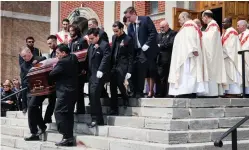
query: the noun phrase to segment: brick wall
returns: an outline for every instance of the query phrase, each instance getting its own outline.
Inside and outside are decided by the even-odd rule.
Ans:
[[[76,8],[81,7],[82,4],[82,7],[88,7],[92,9],[98,16],[100,20],[102,25],[103,25],[104,21],[104,1],[61,1],[60,4],[60,22],[65,18],[67,18],[70,13]]]
[[[12,11],[22,13],[31,14],[35,15],[48,16],[50,17],[50,2],[45,2],[38,1],[40,2],[34,1],[24,1],[26,2],[20,1],[2,1],[1,4],[1,10]]]
[[[146,1],[135,1],[135,7],[137,14],[137,15],[141,16],[145,16],[150,14],[150,2]]]
[[[116,1],[115,4],[115,11],[116,15],[115,13],[115,18],[116,22],[118,20],[120,20],[122,23],[122,17],[121,20],[120,19],[120,1]]]
[[[165,1],[158,1],[158,12],[160,13],[165,12]]]
[[[19,64],[18,62],[20,47],[26,45],[25,39],[29,36],[33,36],[36,40],[35,45],[37,47],[44,53],[48,53],[49,51],[46,43],[46,39],[50,32],[50,23],[46,22],[33,21],[20,19],[9,18],[5,17],[1,17],[1,55],[0,59],[1,63],[1,82],[4,82],[6,79],[19,78],[20,74]],[[50,16],[50,2],[2,2],[1,8],[2,10],[13,11],[30,14]],[[43,7],[36,7],[38,6],[45,6]]]

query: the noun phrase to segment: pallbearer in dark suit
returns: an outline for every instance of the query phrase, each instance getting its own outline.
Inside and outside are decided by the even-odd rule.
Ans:
[[[58,62],[50,73],[49,76],[50,76],[52,80],[56,82],[56,93],[57,99],[55,107],[55,113],[54,111],[57,127],[59,132],[63,135],[63,140],[57,143],[56,142],[56,146],[70,146],[74,145],[75,140],[73,136],[74,118],[74,104],[78,97],[78,83],[79,67],[79,63],[77,58],[75,54],[70,54],[70,50],[67,45],[63,44],[59,45],[56,51],[56,56],[57,56],[59,60]]]
[[[124,81],[125,79],[129,79],[131,77],[133,58],[133,50],[134,50],[132,38],[125,34],[123,30],[124,26],[121,22],[117,21],[113,24],[113,30],[115,35],[113,35],[112,40],[112,46],[111,67],[111,78],[110,82],[111,92],[111,110],[110,115],[117,115],[118,113],[118,109],[117,105],[118,100],[117,93],[117,87],[118,87],[122,95],[123,100],[124,102],[124,106],[128,106],[128,97],[125,86],[124,85]]]
[[[135,51],[134,49],[135,56],[134,73],[133,71],[132,79],[137,99],[138,98],[143,97],[143,93],[144,85],[146,74],[148,74],[150,79],[152,77],[155,71],[156,65],[155,66],[156,59],[159,49],[157,45],[156,38],[157,40],[157,32],[153,22],[152,21],[149,16],[137,16],[136,11],[134,7],[128,7],[124,13],[127,18],[130,22],[129,26],[128,27],[128,35],[132,37],[134,41],[134,45]]]
[[[82,38],[79,27],[78,27],[74,25],[70,25],[69,27],[70,37],[71,35],[71,40],[68,45],[71,52],[75,52],[83,50],[88,48],[88,44],[86,40],[83,38]],[[84,87],[86,80],[84,79],[86,79],[85,75],[81,74],[80,73],[78,85],[79,87],[79,94],[76,107],[76,114],[84,114],[85,112],[84,94]],[[83,67],[83,62],[80,62],[80,69],[84,68]]]
[[[99,36],[100,40],[103,40],[107,42],[108,43],[109,43],[109,39],[107,33],[103,30],[98,27],[98,23],[97,19],[93,18],[90,18],[88,21],[88,25],[89,29],[90,29],[94,28],[99,30]],[[102,98],[109,98],[109,96],[107,92],[107,89],[103,88],[101,95]]]
[[[88,126],[93,127],[97,125],[103,125],[104,123],[102,112],[102,110],[100,100],[101,92],[105,83],[106,76],[110,69],[110,61],[111,51],[109,43],[105,42],[104,40],[100,40],[99,34],[99,30],[94,28],[91,29],[89,29],[87,34],[89,38],[89,41],[91,44],[88,49],[87,58],[85,62],[86,62],[87,69],[88,73],[89,81],[89,96],[91,108],[92,122],[92,123]]]
[[[31,136],[27,137],[24,138],[25,141],[33,141],[40,140],[39,137],[40,134],[44,133],[47,127],[44,122],[43,118],[42,117],[41,109],[40,109],[45,98],[45,96],[32,96],[28,103],[28,120]],[[45,57],[37,56],[33,56],[29,48],[25,47],[24,49],[23,47],[20,55],[24,61],[21,65],[21,75],[23,83],[22,84],[26,86],[24,87],[28,87],[27,91],[27,95],[25,96],[29,97],[28,95],[30,95],[30,90],[28,84],[28,80],[27,75],[29,71],[35,64],[40,62],[41,61],[46,59]],[[40,129],[40,131],[38,131],[37,125]]]

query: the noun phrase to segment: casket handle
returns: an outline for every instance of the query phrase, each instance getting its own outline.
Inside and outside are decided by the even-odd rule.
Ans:
[[[33,91],[40,90],[44,89],[44,86],[40,85],[42,84],[42,81],[41,80],[37,80],[35,81],[39,83],[37,84],[33,84],[34,86]]]

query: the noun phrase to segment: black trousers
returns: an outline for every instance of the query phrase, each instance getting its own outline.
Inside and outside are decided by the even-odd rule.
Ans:
[[[111,109],[115,111],[118,111],[118,102],[117,89],[118,87],[120,91],[122,96],[123,100],[128,100],[128,97],[126,89],[124,85],[124,81],[125,77],[123,76],[122,76],[116,69],[112,71],[111,76],[110,86],[111,92]]]
[[[145,79],[148,67],[148,62],[140,63],[142,62],[139,61],[135,62],[135,63],[133,67],[134,72],[133,72],[131,77],[133,89],[134,90],[134,94],[138,94],[143,95],[144,86],[145,82]]]
[[[31,97],[31,98],[29,102],[28,111],[28,121],[31,134],[37,134],[38,130],[37,125],[40,129],[44,129],[46,126],[43,119],[42,114],[42,109],[41,111],[42,104],[46,97],[47,96],[35,96]]]
[[[52,116],[54,112],[56,100],[56,92],[54,92],[49,95],[48,96],[48,105],[45,113],[44,120],[46,122],[50,121],[52,118]]]
[[[79,79],[79,87],[78,85],[79,89],[77,103],[76,105],[77,113],[85,114],[85,109],[84,94],[84,90],[85,80],[84,78],[86,77],[81,76]]]
[[[163,54],[162,56],[160,53],[158,58],[157,65],[157,75],[158,73],[156,80],[156,88],[157,96],[162,97],[166,97],[168,94],[169,86],[168,79],[170,68],[170,60],[164,60]]]
[[[102,112],[101,101],[100,103],[100,98],[104,85],[104,77],[100,78],[100,79],[96,77],[96,73],[94,73],[90,76],[89,81],[89,97],[91,108],[91,112],[92,120],[98,122],[96,123],[100,125],[104,124],[103,116]]]
[[[56,103],[55,106],[55,113],[54,111],[57,127],[59,133],[63,135],[63,139],[65,139],[72,138],[73,136],[74,118],[74,111],[75,101],[77,101],[77,93],[79,92],[71,92],[66,94],[68,95],[62,98],[57,97]]]

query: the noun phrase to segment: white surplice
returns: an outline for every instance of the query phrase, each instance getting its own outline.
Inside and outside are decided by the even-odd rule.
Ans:
[[[57,39],[57,43],[58,45],[64,43],[66,41],[68,44],[71,39],[70,33],[63,30],[59,32],[56,34]]]
[[[241,43],[241,48],[242,52],[244,50],[249,50],[249,31],[247,28],[245,31],[239,34],[239,39]],[[249,94],[249,52],[245,52],[245,78],[246,94]],[[242,72],[242,58],[240,54],[239,57],[239,68],[241,69],[240,71]]]
[[[198,27],[197,27],[196,23],[190,20],[185,23],[177,34],[174,41],[172,53],[171,63],[169,76],[168,81],[170,84],[169,91],[169,95],[178,95],[196,93],[201,93],[209,90],[204,88],[204,77],[207,77],[207,72],[204,66],[205,66],[201,47],[201,38],[202,34]],[[198,51],[199,56],[193,56],[193,52]]]
[[[208,23],[206,30],[203,32],[202,41],[202,47],[204,59],[206,62],[208,70],[208,78],[209,76],[208,82],[205,82],[205,86],[208,86],[209,92],[207,93],[201,93],[197,95],[201,96],[214,96],[223,95],[223,93],[219,93],[218,87],[227,82],[226,77],[225,65],[223,57],[223,51],[220,34],[220,29],[218,25],[215,20],[213,20]]]
[[[226,29],[225,33],[222,36],[222,41],[224,56],[225,66],[226,70],[227,82],[225,89],[225,93],[230,94],[241,94],[241,73],[239,67],[239,60],[238,51],[242,50],[241,49],[241,46],[238,35],[237,31],[232,27],[231,27],[227,29]]]

